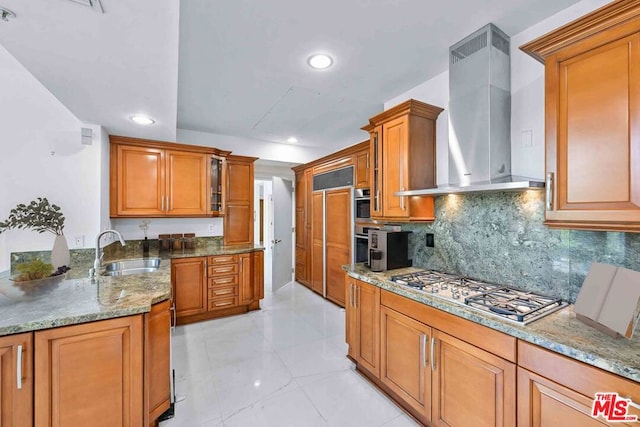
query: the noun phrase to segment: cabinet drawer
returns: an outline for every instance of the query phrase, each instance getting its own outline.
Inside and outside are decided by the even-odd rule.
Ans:
[[[217,277],[210,277],[208,280],[208,287],[211,288],[222,286],[234,285],[238,284],[238,275],[229,275],[231,276]]]
[[[238,296],[231,296],[233,297],[221,298],[217,298],[213,300],[209,300],[208,307],[209,311],[234,307],[238,305]]]
[[[218,287],[216,288],[208,290],[208,296],[210,304],[213,299],[217,301],[221,299],[227,299],[230,297],[238,295],[238,285],[231,285],[229,286]]]
[[[219,265],[208,266],[208,276],[229,275],[237,274],[239,269],[238,264],[237,263],[233,264]]]
[[[208,265],[210,266],[222,264],[226,264],[237,263],[238,261],[238,255],[223,255],[219,256],[212,256],[208,257]]]

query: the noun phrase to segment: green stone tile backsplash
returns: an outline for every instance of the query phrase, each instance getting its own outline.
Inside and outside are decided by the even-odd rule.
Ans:
[[[504,192],[437,196],[435,200],[436,221],[427,224],[415,223],[402,225],[402,229],[410,231],[409,251],[414,266],[452,272],[497,283],[545,293],[574,302],[592,262],[602,262],[640,271],[640,233],[602,232],[551,229],[543,225],[544,215],[544,192],[530,190],[523,192]],[[425,233],[435,233],[435,248],[425,247]]]

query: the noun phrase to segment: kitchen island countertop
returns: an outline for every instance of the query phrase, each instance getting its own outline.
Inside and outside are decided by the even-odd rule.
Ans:
[[[572,305],[546,316],[527,325],[522,325],[495,317],[467,306],[400,285],[390,281],[391,276],[418,271],[421,269],[411,267],[378,273],[373,272],[362,264],[344,265],[343,270],[350,276],[386,290],[499,331],[590,365],[635,381],[640,383],[640,332],[631,340],[624,338],[613,338],[577,320]]]
[[[91,264],[76,266],[64,276],[37,282],[12,282],[8,272],[0,274],[0,336],[51,328],[149,312],[153,304],[169,299],[172,293],[171,280],[171,259],[235,254],[263,250],[262,246],[252,245],[235,246],[209,245],[205,247],[167,253],[151,253],[149,257],[161,257],[162,261],[158,270],[154,272],[125,276],[99,276],[98,283],[92,283],[87,276]],[[141,258],[141,254],[115,251],[103,264],[108,262],[134,258]]]

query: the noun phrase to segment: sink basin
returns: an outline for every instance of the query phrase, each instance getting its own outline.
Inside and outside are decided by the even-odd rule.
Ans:
[[[140,259],[135,259],[113,262],[105,264],[105,269],[102,275],[105,276],[120,276],[147,273],[157,271],[160,266],[160,258],[142,258]]]

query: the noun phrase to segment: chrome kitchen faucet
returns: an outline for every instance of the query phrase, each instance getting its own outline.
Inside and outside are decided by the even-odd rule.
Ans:
[[[97,236],[96,241],[95,254],[95,258],[93,268],[89,269],[89,277],[91,281],[95,283],[98,272],[101,267],[102,263],[102,258],[104,253],[100,254],[100,240],[102,236],[106,234],[111,233],[115,234],[119,239],[122,246],[126,246],[126,243],[123,238],[121,234],[116,230],[111,229],[100,232]]]

